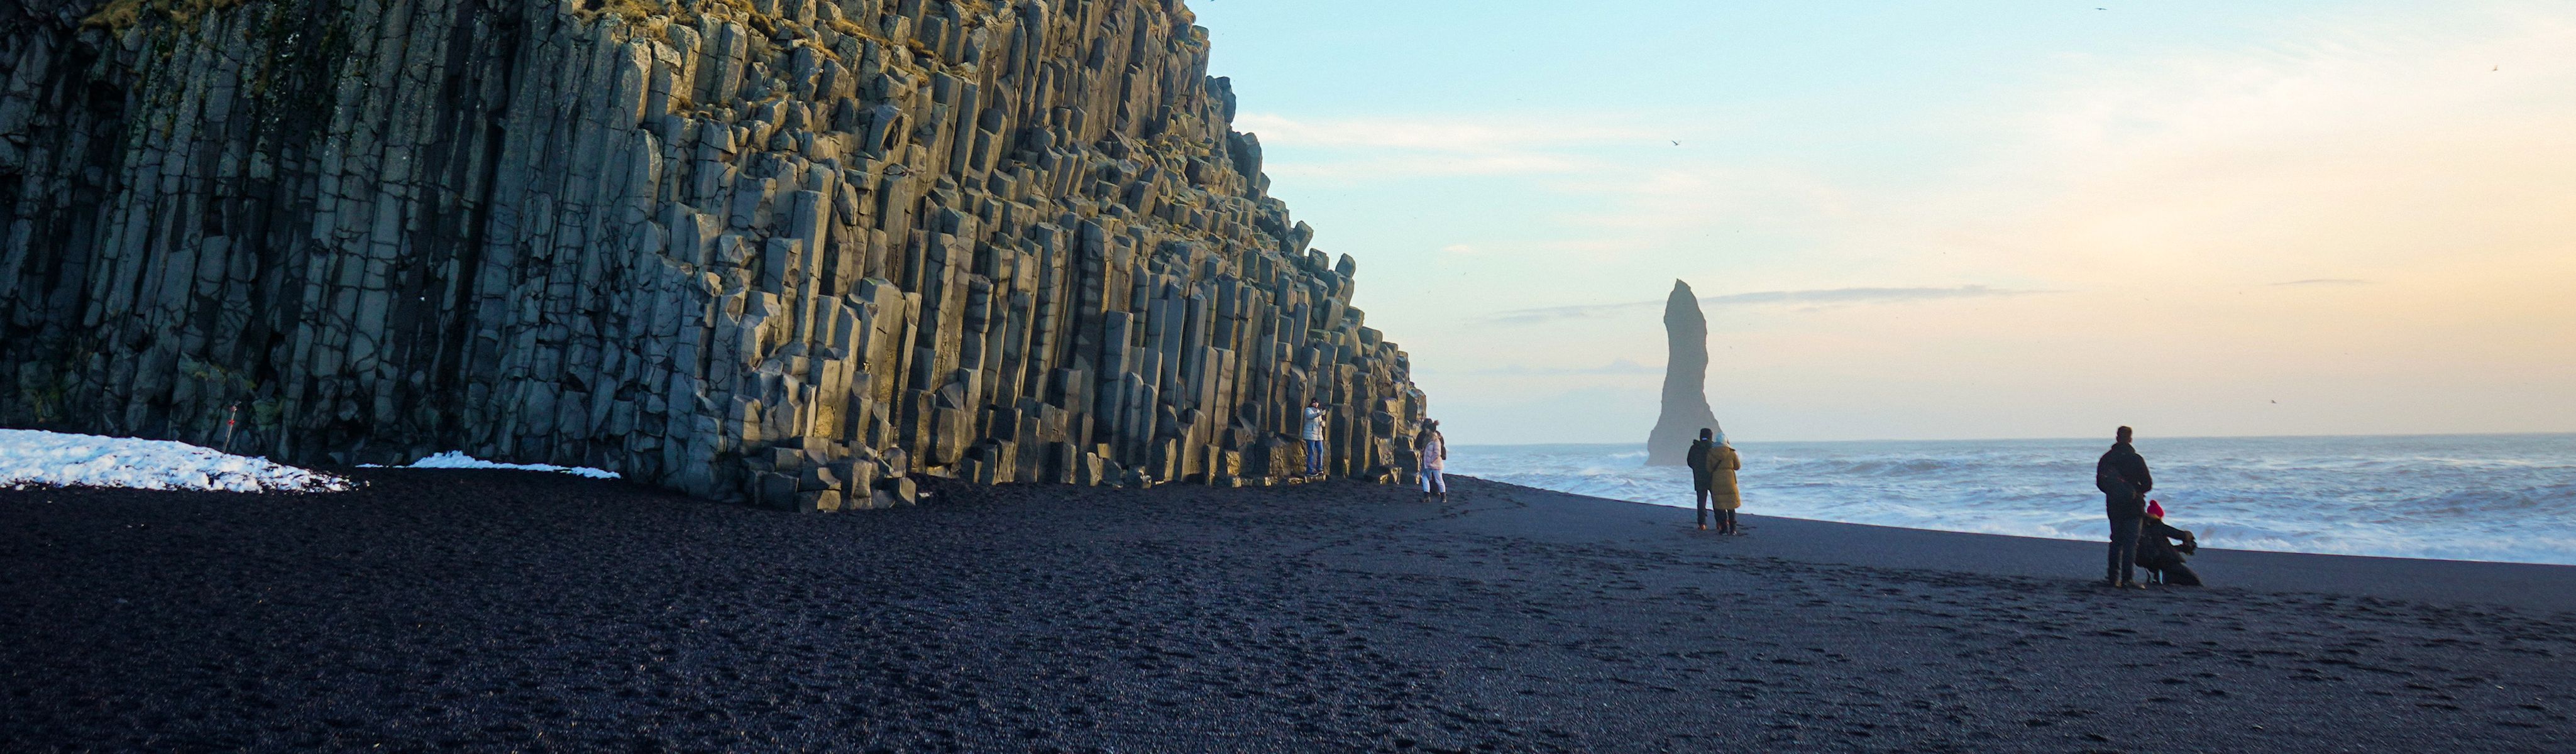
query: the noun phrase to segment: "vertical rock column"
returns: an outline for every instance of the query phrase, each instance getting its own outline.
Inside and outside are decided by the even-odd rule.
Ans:
[[[449,448],[500,460],[593,465],[711,498],[817,511],[904,503],[922,475],[990,482],[1264,484],[1289,470],[1298,405],[1317,397],[1335,407],[1334,472],[1389,481],[1412,473],[1404,448],[1424,409],[1405,355],[1348,306],[1357,264],[1307,247],[1314,233],[1265,192],[1257,139],[1230,129],[1231,85],[1206,76],[1207,35],[1177,1],[678,3],[660,5],[444,0],[254,0],[178,14],[163,6],[43,0],[50,8],[0,12],[0,223],[1,421],[209,443],[237,415],[236,449],[298,460],[397,462]]]
[[[1686,452],[1700,429],[1719,426],[1704,392],[1709,359],[1707,323],[1697,299],[1688,284],[1678,280],[1668,298],[1664,319],[1670,349],[1659,418],[1648,439],[1648,465],[1683,465]]]

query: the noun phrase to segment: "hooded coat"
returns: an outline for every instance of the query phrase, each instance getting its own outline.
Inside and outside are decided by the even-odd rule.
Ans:
[[[1737,510],[1742,503],[1736,472],[1743,468],[1740,456],[1731,446],[1700,440],[1693,443],[1685,459],[1693,471],[1696,485],[1709,491],[1712,508],[1716,510]]]

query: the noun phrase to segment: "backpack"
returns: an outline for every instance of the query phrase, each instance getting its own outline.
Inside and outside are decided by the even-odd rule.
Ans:
[[[2098,490],[2106,494],[2131,494],[2133,490],[2131,485],[2117,466],[2108,457],[2097,463],[2096,484]]]

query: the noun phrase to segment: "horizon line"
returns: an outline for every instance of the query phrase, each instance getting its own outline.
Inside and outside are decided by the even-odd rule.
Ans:
[[[2515,432],[2462,432],[2284,435],[2191,435],[2161,436],[2167,440],[2295,439],[2417,438],[2422,437],[2501,437],[2576,436],[2576,430],[2561,431]],[[1776,440],[1763,442],[1784,443],[1864,443],[1887,442],[2016,442],[2093,440],[2104,439],[2097,437],[1985,437],[1981,438],[1885,438],[1830,440]],[[1453,447],[1521,447],[1577,445],[1644,445],[1642,441],[1622,442],[1547,442],[1525,443],[1459,443]]]

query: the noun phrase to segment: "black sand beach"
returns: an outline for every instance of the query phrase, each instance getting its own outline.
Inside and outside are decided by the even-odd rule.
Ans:
[[[2576,751],[2576,568],[2210,552],[2196,561],[2218,589],[2117,592],[2097,587],[2099,545],[1745,517],[1752,537],[1716,538],[1689,529],[1689,513],[1460,479],[1448,505],[1416,504],[1409,490],[1339,483],[1270,490],[944,489],[924,508],[804,517],[690,501],[632,485],[526,472],[364,470],[365,491],[307,498],[95,490],[0,491],[0,749],[21,750],[386,750],[1327,751]]]

